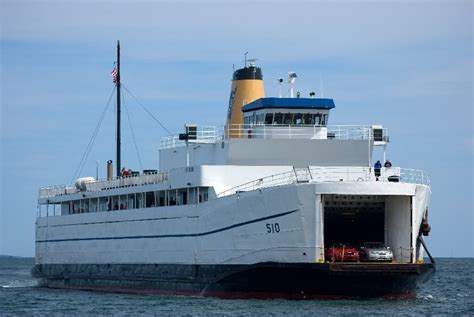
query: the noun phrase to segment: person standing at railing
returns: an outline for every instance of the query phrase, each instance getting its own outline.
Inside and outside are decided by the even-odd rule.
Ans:
[[[122,175],[122,177],[126,177],[130,176],[130,171],[125,167],[123,167],[121,171]]]
[[[376,181],[378,181],[381,174],[381,168],[382,166],[380,160],[377,160],[377,161],[374,166],[374,172],[376,179]]]

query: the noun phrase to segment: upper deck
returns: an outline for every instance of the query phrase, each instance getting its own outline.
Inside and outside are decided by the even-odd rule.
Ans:
[[[389,139],[387,129],[377,125],[334,125],[332,126],[304,124],[277,124],[254,123],[248,124],[197,127],[196,138],[188,141],[190,143],[204,144],[215,143],[231,139],[242,139],[246,140],[255,139],[312,140],[357,140],[374,141],[376,145],[382,142],[388,142]],[[186,142],[180,139],[178,134],[174,134],[162,137],[160,149],[170,149],[185,146]]]

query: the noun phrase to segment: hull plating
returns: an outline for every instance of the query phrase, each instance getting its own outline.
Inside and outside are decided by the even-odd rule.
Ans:
[[[301,299],[324,298],[377,297],[398,297],[409,298],[414,296],[418,284],[429,278],[435,271],[434,264],[370,264],[366,263],[348,264],[276,263],[268,262],[251,265],[163,265],[136,264],[104,265],[91,264],[73,265],[36,265],[32,272],[33,276],[41,278],[43,286],[54,288],[62,288],[133,293],[168,294],[230,298],[278,298]]]

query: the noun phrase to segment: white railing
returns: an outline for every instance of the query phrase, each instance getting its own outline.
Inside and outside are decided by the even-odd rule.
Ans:
[[[214,143],[222,140],[231,138],[250,139],[327,139],[350,140],[365,140],[373,138],[373,133],[372,126],[364,125],[357,126],[353,125],[322,126],[314,125],[267,125],[263,124],[255,125],[248,125],[240,124],[238,125],[230,125],[214,127],[198,127],[197,132],[197,139],[188,141],[191,143]],[[179,140],[179,134],[162,137],[161,142],[161,149],[167,149],[185,145],[184,141]],[[383,138],[387,138],[387,129],[383,129]]]
[[[218,198],[224,197],[230,195],[241,192],[254,190],[268,187],[272,187],[290,184],[296,182],[296,176],[294,171],[289,171],[291,172],[286,172],[277,174],[257,179],[240,185],[229,189],[218,194],[217,195]]]
[[[73,187],[65,185],[56,185],[58,186],[44,187],[39,189],[39,198],[46,198],[63,195],[71,194],[75,193],[79,191],[76,187]]]
[[[421,184],[430,186],[430,179],[427,173],[420,170],[400,168],[401,167],[381,168],[381,174],[377,179],[372,168],[366,167],[313,167],[309,168],[297,168],[292,171],[277,174],[257,179],[229,189],[217,194],[217,198],[223,197],[241,192],[250,191],[258,189],[292,184],[298,182],[358,182],[362,181],[387,182],[395,182]]]
[[[368,167],[311,167],[309,170],[313,181],[322,182],[332,182],[345,181],[349,182],[358,181],[367,181],[371,180],[371,169]]]
[[[95,192],[108,189],[128,187],[162,183],[168,180],[169,172],[167,171],[162,171],[162,172],[132,176],[115,178],[108,180],[103,180],[88,182],[86,182],[83,192]],[[39,198],[47,198],[51,197],[71,194],[81,192],[78,188],[64,185],[56,186],[40,188],[39,193]]]
[[[197,132],[197,136],[196,140],[190,140],[189,143],[214,143],[218,141],[223,139],[223,135],[221,127],[211,126],[205,126],[203,127],[198,127]],[[185,141],[179,139],[179,134],[175,134],[173,135],[169,135],[161,138],[161,144],[160,149],[166,149],[173,148],[185,145]]]

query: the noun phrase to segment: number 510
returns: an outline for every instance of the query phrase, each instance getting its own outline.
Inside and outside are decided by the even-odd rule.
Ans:
[[[268,223],[267,225],[266,223],[267,233],[278,233],[280,232],[280,228],[279,223]]]

